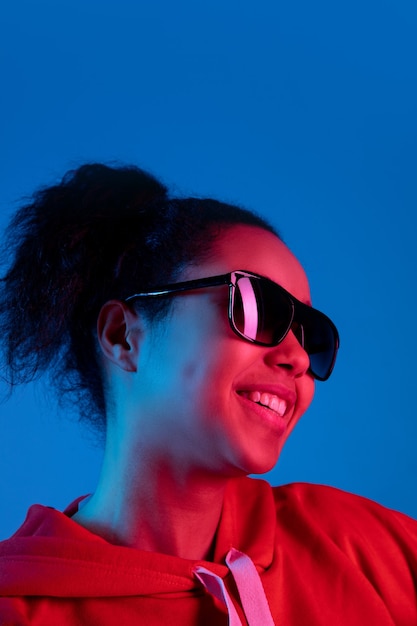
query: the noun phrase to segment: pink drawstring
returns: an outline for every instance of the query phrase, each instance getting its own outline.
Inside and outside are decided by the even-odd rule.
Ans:
[[[269,607],[266,595],[261,580],[254,564],[250,557],[236,549],[232,548],[226,556],[226,562],[234,578],[240,597],[243,609],[248,622],[249,626],[274,626],[274,622]]]
[[[244,553],[232,548],[226,556],[226,563],[231,572],[237,587],[248,626],[274,626],[267,599],[260,577],[252,560]],[[199,566],[194,569],[194,573],[209,593],[218,599],[226,606],[229,616],[229,626],[243,626],[222,578],[204,567]]]
[[[201,566],[199,566],[194,569],[194,573],[209,593],[223,603],[227,609],[229,617],[229,626],[243,626],[234,606],[231,598],[224,584],[223,579],[207,569]]]

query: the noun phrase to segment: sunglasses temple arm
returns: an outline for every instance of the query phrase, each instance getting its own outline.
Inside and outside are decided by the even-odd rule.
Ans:
[[[146,292],[140,292],[132,295],[124,299],[125,303],[137,298],[148,297],[159,297],[171,294],[214,286],[229,285],[230,283],[230,274],[223,275],[207,278],[191,280],[165,286]]]

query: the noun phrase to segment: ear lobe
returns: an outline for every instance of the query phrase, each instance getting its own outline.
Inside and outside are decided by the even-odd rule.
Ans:
[[[97,333],[98,339],[102,352],[109,360],[117,365],[123,370],[132,372],[137,371],[137,359],[139,348],[139,344],[138,339],[141,333],[140,325],[138,316],[123,302],[116,300],[112,300],[105,303],[100,311],[97,322]]]

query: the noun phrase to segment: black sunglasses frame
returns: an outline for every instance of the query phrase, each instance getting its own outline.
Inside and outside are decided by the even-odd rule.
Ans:
[[[189,291],[211,287],[225,285],[229,286],[228,315],[229,323],[234,333],[250,343],[267,347],[273,347],[282,342],[298,318],[311,318],[311,314],[319,316],[328,327],[333,338],[332,355],[325,372],[320,374],[312,369],[311,364],[312,355],[309,354],[310,360],[310,372],[316,380],[324,381],[329,378],[334,366],[339,346],[339,336],[336,326],[325,314],[310,306],[300,301],[278,284],[265,277],[243,270],[237,270],[226,274],[176,283],[159,287],[147,292],[138,292],[124,299],[124,302],[128,303],[136,299],[151,297],[162,297]],[[234,310],[235,290],[238,280],[243,277],[254,278],[267,283],[277,289],[290,305],[292,314],[284,332],[279,334],[279,339],[272,342],[262,342],[247,336],[239,330],[234,319]],[[304,343],[303,339],[296,333],[297,339],[304,348]]]

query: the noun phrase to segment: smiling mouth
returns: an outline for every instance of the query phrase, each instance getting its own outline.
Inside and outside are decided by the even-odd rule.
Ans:
[[[287,402],[281,398],[276,395],[270,393],[257,391],[244,391],[239,394],[251,401],[255,403],[265,407],[270,410],[282,417],[284,416],[287,410]]]

